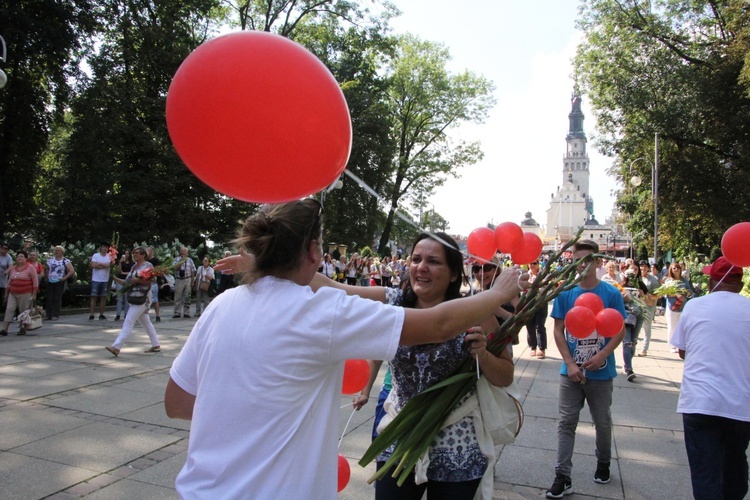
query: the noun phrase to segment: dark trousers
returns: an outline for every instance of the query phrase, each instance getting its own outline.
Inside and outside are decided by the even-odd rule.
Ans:
[[[61,305],[65,282],[63,281],[59,281],[54,283],[50,282],[47,286],[46,314],[47,319],[60,316]]]
[[[545,350],[547,349],[547,333],[545,324],[548,313],[547,306],[545,305],[537,311],[531,319],[526,325],[527,331],[527,342],[529,347],[534,350],[538,349]]]
[[[480,484],[481,479],[461,482],[450,482],[428,481],[419,485],[415,483],[413,471],[400,488],[397,484],[397,478],[391,477],[393,469],[384,477],[376,482],[376,500],[421,500],[426,489],[428,500],[472,500]],[[377,467],[378,471],[385,462],[378,462]]]
[[[748,492],[748,465],[746,453],[750,439],[750,423],[722,417],[699,414],[683,414],[684,438],[690,467],[693,495],[696,500],[722,499],[727,500],[742,500]]]

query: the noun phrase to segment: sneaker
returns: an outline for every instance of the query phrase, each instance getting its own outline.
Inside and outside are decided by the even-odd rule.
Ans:
[[[187,314],[187,313],[183,315],[183,317],[188,319],[191,318],[190,314]]]
[[[160,322],[161,320],[159,316],[156,316],[155,321],[156,322]]]
[[[539,350],[537,354],[537,359],[545,359],[545,351],[543,350]]]
[[[120,316],[119,314],[115,316],[114,321],[118,321],[120,320]]]
[[[610,482],[611,477],[610,475],[609,464],[597,463],[597,468],[595,472],[594,479],[595,482],[601,484],[605,484]]]
[[[570,477],[557,473],[554,481],[552,485],[546,492],[546,498],[561,498],[565,495],[568,495],[573,493],[572,483]]]
[[[172,319],[180,319],[180,315],[178,314],[176,314],[172,316]]]
[[[671,353],[679,353],[679,352],[678,348],[674,347],[673,346],[670,350]]]
[[[99,315],[99,318],[97,319],[102,320],[106,320],[107,318],[103,315]]]
[[[9,333],[5,330],[0,330],[0,336],[7,336],[8,334]]]
[[[531,357],[536,357],[537,353],[536,349],[531,349],[530,354]]]
[[[638,357],[643,357],[647,356],[647,352],[648,351],[644,350],[637,354]]]
[[[94,315],[90,315],[89,317],[89,321],[91,321],[95,319]]]
[[[632,382],[635,380],[636,376],[636,375],[632,370],[628,370],[626,371],[627,381]]]

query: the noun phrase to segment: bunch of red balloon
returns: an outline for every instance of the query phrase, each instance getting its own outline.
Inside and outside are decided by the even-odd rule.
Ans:
[[[368,384],[371,373],[369,363],[363,359],[348,359],[345,363],[342,386],[342,394],[351,395],[359,393]],[[347,485],[349,481],[351,472],[349,463],[343,455],[338,454],[338,492],[342,491]]]
[[[542,252],[543,244],[539,236],[533,233],[525,232],[516,224],[511,222],[504,222],[496,227],[494,231],[486,227],[478,228],[470,233],[467,244],[469,253],[483,261],[490,261],[497,251],[511,255],[512,261],[517,264],[527,264],[537,259]]]
[[[599,296],[591,292],[587,292],[579,296],[574,303],[574,307],[569,310],[565,317],[565,326],[572,336],[581,339],[586,338],[596,331],[600,336],[607,337],[612,337],[618,334],[622,329],[624,325],[624,319],[620,312],[612,308],[604,308],[604,304]]]
[[[729,263],[737,267],[750,267],[750,222],[741,222],[729,228],[724,234],[721,241],[721,247],[723,255]]]

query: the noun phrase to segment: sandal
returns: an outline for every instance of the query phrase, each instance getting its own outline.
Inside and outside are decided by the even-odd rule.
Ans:
[[[111,346],[108,346],[104,348],[109,352],[115,357],[118,357],[121,350]]]
[[[144,351],[144,353],[153,353],[160,352],[160,346],[152,346],[152,347]]]

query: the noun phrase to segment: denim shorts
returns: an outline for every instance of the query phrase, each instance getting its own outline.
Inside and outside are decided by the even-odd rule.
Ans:
[[[91,281],[91,296],[101,297],[102,296],[106,296],[107,292],[107,282]]]

